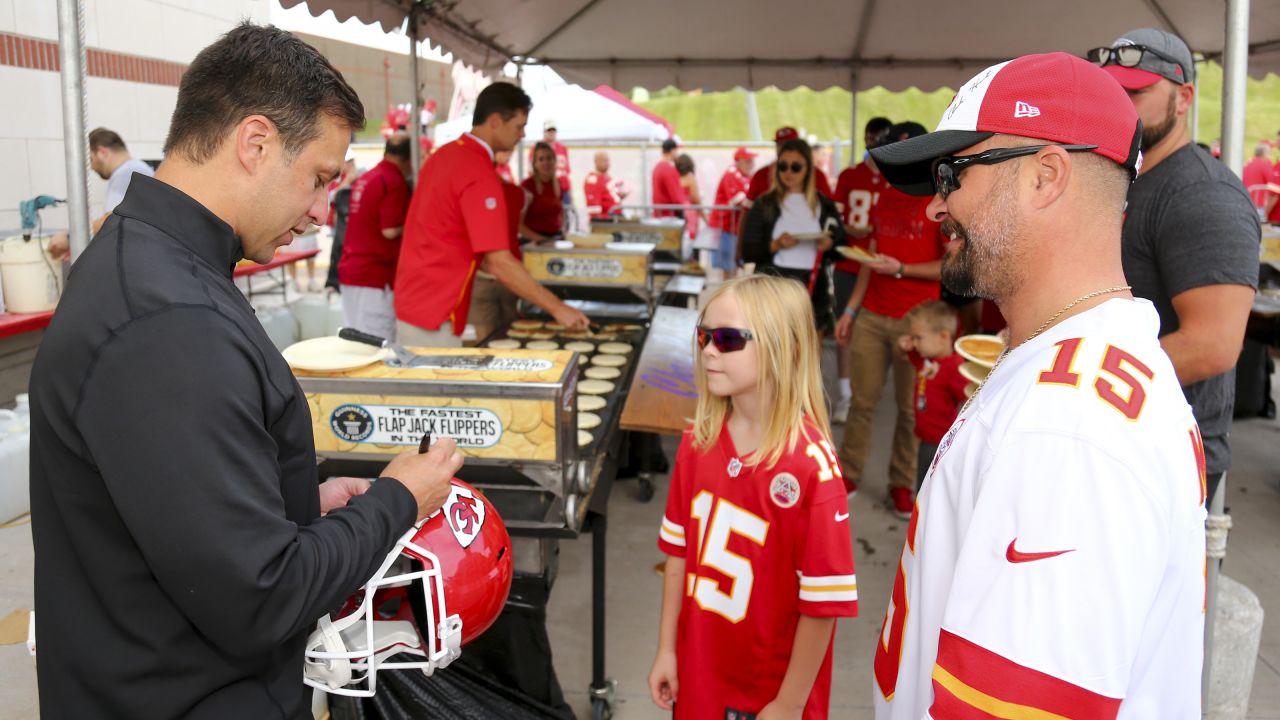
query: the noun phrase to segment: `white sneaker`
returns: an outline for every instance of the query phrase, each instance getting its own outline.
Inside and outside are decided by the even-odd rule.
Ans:
[[[851,398],[846,398],[842,397],[836,404],[832,412],[832,416],[831,420],[832,424],[844,424],[848,415],[850,406]]]

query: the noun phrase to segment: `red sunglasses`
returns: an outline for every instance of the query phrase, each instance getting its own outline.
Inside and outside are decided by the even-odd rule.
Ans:
[[[715,328],[708,328],[700,325],[696,327],[697,335],[697,343],[699,348],[705,348],[709,342],[713,343],[718,351],[725,353],[743,350],[748,340],[753,340],[754,336],[750,330],[727,327]]]

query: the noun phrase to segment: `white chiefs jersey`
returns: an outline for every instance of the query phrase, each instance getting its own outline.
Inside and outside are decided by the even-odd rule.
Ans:
[[[965,718],[1199,718],[1205,591],[1205,465],[1200,435],[1169,360],[1158,343],[1158,314],[1146,300],[1114,299],[1068,319],[1008,354],[941,442],[913,514],[875,659],[874,691],[877,720]]]

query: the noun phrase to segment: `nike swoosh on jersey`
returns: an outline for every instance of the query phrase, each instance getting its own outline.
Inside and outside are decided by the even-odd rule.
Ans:
[[[834,517],[835,522],[841,522],[846,520],[850,517],[850,513],[842,513],[836,510]]]
[[[1006,559],[1011,563],[1023,563],[1047,559],[1075,551],[1073,549],[1042,552],[1024,552],[1017,550],[1015,546],[1017,539],[1016,536],[1009,544],[1006,553]]]

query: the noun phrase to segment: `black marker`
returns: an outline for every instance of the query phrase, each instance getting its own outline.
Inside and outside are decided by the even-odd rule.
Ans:
[[[426,454],[429,450],[431,442],[431,433],[424,433],[418,449],[418,454]]]

